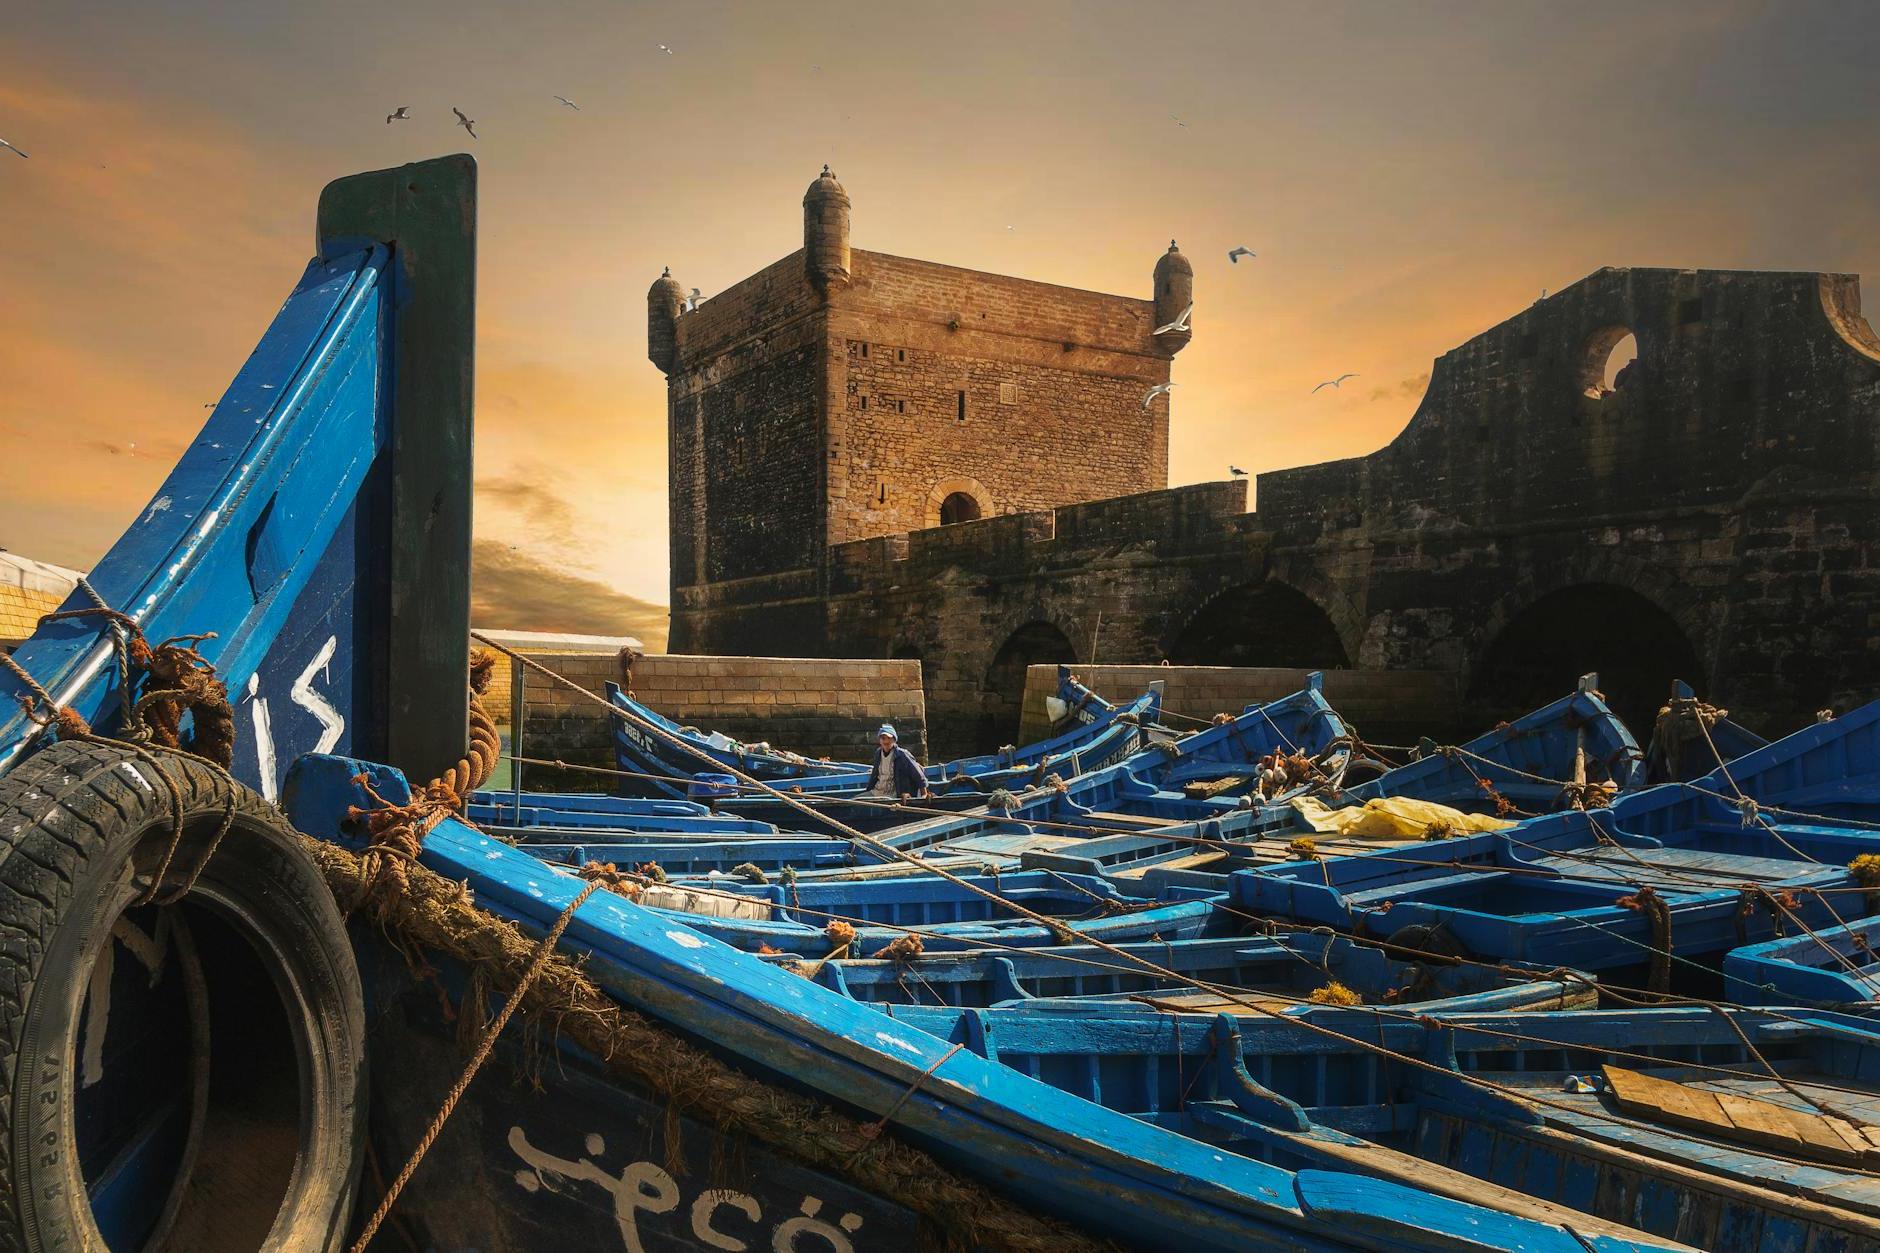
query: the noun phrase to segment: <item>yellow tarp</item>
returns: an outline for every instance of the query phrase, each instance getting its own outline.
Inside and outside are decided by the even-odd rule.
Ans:
[[[1453,834],[1469,834],[1496,831],[1515,826],[1513,821],[1465,812],[1433,802],[1404,797],[1373,798],[1360,806],[1334,810],[1314,797],[1297,797],[1290,802],[1314,832],[1356,838],[1407,840],[1422,839],[1435,826]]]

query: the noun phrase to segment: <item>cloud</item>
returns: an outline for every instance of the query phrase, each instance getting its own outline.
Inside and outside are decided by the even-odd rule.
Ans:
[[[1431,375],[1426,371],[1418,375],[1401,380],[1393,387],[1384,387],[1373,389],[1369,397],[1370,401],[1398,400],[1420,400],[1427,390]]]
[[[652,651],[664,649],[667,632],[667,608],[626,594],[602,582],[545,563],[496,540],[476,540],[472,550],[471,609],[473,623],[480,628],[636,636]]]
[[[573,548],[576,538],[576,517],[573,509],[561,491],[523,476],[526,471],[520,471],[515,475],[477,480],[475,488],[478,505],[493,504],[517,514],[529,529],[529,538],[532,542],[563,548]]]

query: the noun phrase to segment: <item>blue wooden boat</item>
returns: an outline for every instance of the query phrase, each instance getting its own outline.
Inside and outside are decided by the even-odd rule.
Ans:
[[[1518,965],[1506,969],[1396,957],[1343,936],[1299,932],[1124,943],[1108,948],[1064,944],[1042,952],[1013,948],[923,952],[913,957],[830,958],[807,962],[790,955],[767,956],[824,986],[895,1016],[904,1006],[1020,1007],[1037,1012],[1087,1014],[1149,1013],[1226,1014],[1237,1017],[1308,1013],[1315,1003],[1355,996],[1364,1003],[1429,1012],[1590,1009],[1598,1000],[1592,976]],[[1130,959],[1139,959],[1170,974],[1152,974]],[[1234,989],[1232,997],[1209,989],[1209,985]]]
[[[870,785],[870,763],[813,761],[763,745],[745,745],[721,736],[682,727],[628,696],[614,683],[606,686],[608,699],[621,715],[615,719],[614,739],[618,769],[630,776],[622,781],[630,789],[654,794],[684,796],[694,776],[731,767],[750,777],[768,782],[786,781],[792,792],[810,796],[860,795]],[[1161,683],[1133,701],[1113,705],[1079,682],[1067,667],[1060,667],[1057,699],[1065,709],[1066,730],[1037,743],[927,766],[924,772],[932,789],[941,793],[982,794],[1026,780],[1038,782],[1054,772],[1067,777],[1107,764],[1143,747],[1148,728],[1155,725],[1160,711]]]
[[[1690,1129],[1660,1114],[1621,1107],[1603,1080],[1612,1065],[1699,1094],[1724,1094],[1795,1109],[1808,1120],[1824,1110],[1857,1127],[1880,1127],[1880,1038],[1868,1023],[1839,1016],[1669,1010],[1583,1013],[1438,1014],[1325,1008],[1295,1017],[1091,1016],[1072,1022],[1015,1008],[919,1007],[897,1009],[896,1019],[967,1045],[1043,1082],[1165,1126],[1203,1127],[1224,1149],[1295,1168],[1354,1169],[1485,1202],[1505,1189],[1711,1250],[1869,1249],[1880,1240],[1880,1179],[1869,1168]],[[1494,1086],[1464,1084],[1465,1075]]]
[[[1614,804],[1613,815],[1623,829],[1653,835],[1660,828],[1715,820],[1727,813],[1741,825],[1770,822],[1831,825],[1866,824],[1880,828],[1880,702],[1871,702],[1840,716],[1811,725],[1752,751],[1681,786],[1651,788]]]
[[[1791,935],[1733,949],[1724,959],[1723,974],[1730,999],[1747,1004],[1830,1006],[1846,1012],[1871,1017],[1880,1015],[1880,917],[1869,917],[1802,935]]]
[[[1682,959],[1699,960],[1800,927],[1834,925],[1845,911],[1866,909],[1847,862],[1880,844],[1857,830],[1782,828],[1779,841],[1761,829],[1716,831],[1700,825],[1671,828],[1649,837],[1623,830],[1598,811],[1558,814],[1526,822],[1508,831],[1392,848],[1323,862],[1294,862],[1230,875],[1232,898],[1249,910],[1372,934],[1438,932],[1467,953],[1600,970],[1641,966],[1660,948]],[[1657,923],[1639,894],[1647,886],[1666,909],[1665,920]],[[1151,871],[1144,886],[1166,890],[1182,876]]]
[[[1512,812],[1546,813],[1577,801],[1602,800],[1588,790],[1628,793],[1644,785],[1644,756],[1634,738],[1597,692],[1597,675],[1584,675],[1574,693],[1454,748],[1426,751],[1419,759],[1386,771],[1375,779],[1342,789],[1333,799],[1356,804],[1373,798],[1408,796],[1472,812],[1497,813],[1499,797]]]
[[[970,1045],[960,1046],[723,942],[672,914],[604,893],[579,907],[563,944],[582,954],[610,995],[704,1040],[747,1066],[881,1114],[943,1160],[995,1177],[1024,1180],[1026,1198],[1041,1208],[1078,1207],[1081,1221],[1131,1245],[1162,1248],[1170,1239],[1204,1248],[1339,1247],[1579,1249],[1582,1220],[1600,1249],[1676,1247],[1584,1217],[1545,1210],[1510,1191],[1484,1207],[1348,1167],[1296,1170],[1240,1154],[1203,1124],[1164,1119],[1063,1090]],[[615,1209],[603,1206],[621,1142],[633,1153],[650,1120],[643,1099],[612,1077],[579,1089],[588,1100],[564,1127],[526,1105],[507,1104],[453,1160],[514,1162],[520,1176],[548,1172],[494,1206],[472,1202],[466,1215],[460,1187],[422,1209],[428,1235],[466,1232],[474,1219],[486,1240],[549,1230],[525,1224],[559,1221],[564,1244],[572,1231],[611,1230]],[[573,901],[581,881],[448,818],[424,842],[421,860],[445,877],[466,882],[484,909],[543,928]],[[310,756],[299,763],[287,797],[297,825],[345,843],[347,815],[369,800],[358,780],[394,804],[409,795],[396,772],[366,762]],[[792,1191],[837,1197],[856,1222],[846,1230],[857,1249],[878,1231],[884,1248],[906,1248],[918,1229],[907,1215],[799,1174],[785,1191],[739,1180],[751,1216],[790,1212]],[[634,1230],[674,1231],[657,1218],[698,1194],[666,1174]],[[1210,1025],[1210,1015],[1131,1014],[1144,1024]],[[436,1037],[417,1003],[399,1007],[409,1035]],[[591,1076],[592,1063],[576,1054],[558,1059],[556,1069]],[[634,1162],[626,1172],[647,1180],[651,1163]],[[572,1185],[590,1180],[603,1190],[598,1197]],[[408,998],[434,1008],[435,995]]]
[[[1466,1200],[1367,1161],[1263,1162],[1205,1121],[1078,1095],[720,942],[689,914],[634,904],[445,814],[485,774],[498,746],[466,691],[475,188],[472,162],[459,157],[344,179],[322,194],[315,257],[196,441],[90,580],[0,673],[0,1006],[0,1247],[342,1250],[400,1161],[413,1167],[388,1221],[414,1248],[909,1248],[924,1243],[1080,1248],[1098,1239],[1143,1247],[1608,1250],[1663,1248],[1667,1243],[1511,1193]],[[1177,895],[1086,927],[1150,922],[1164,941],[1220,911]],[[504,1032],[482,1007],[512,987],[531,1024]],[[490,1062],[470,1081],[460,1046],[482,1035]],[[970,901],[941,894],[926,905],[966,915]],[[960,923],[1009,942],[1023,927]],[[852,905],[895,913],[906,904],[855,896]],[[404,777],[439,781],[414,801]],[[567,802],[554,820],[599,810]],[[358,906],[348,923],[329,888]]]
[[[1686,781],[1711,772],[1769,743],[1764,737],[1729,719],[1726,711],[1719,711],[1699,701],[1693,689],[1681,680],[1674,680],[1669,700],[1661,709],[1646,750],[1646,773],[1651,782]]]

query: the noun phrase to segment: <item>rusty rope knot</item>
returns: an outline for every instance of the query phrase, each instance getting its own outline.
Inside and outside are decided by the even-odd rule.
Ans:
[[[921,935],[909,933],[897,937],[885,946],[876,954],[877,958],[900,964],[910,963],[923,955],[924,943]]]
[[[409,892],[409,866],[419,859],[424,839],[443,819],[457,813],[461,801],[442,780],[435,780],[413,793],[412,799],[403,805],[392,803],[374,788],[367,774],[353,777],[353,783],[362,789],[375,808],[348,807],[347,820],[363,827],[368,845],[361,858],[366,880],[365,897],[374,900],[382,918],[395,900]]]
[[[1651,936],[1651,952],[1647,988],[1652,993],[1665,994],[1669,988],[1672,935],[1672,921],[1669,903],[1651,885],[1641,885],[1634,895],[1620,897],[1615,903],[1621,907],[1642,913],[1648,922]]]

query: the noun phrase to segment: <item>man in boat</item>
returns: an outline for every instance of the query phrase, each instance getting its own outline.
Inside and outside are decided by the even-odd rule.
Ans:
[[[878,752],[874,764],[867,796],[906,800],[912,797],[923,797],[928,794],[927,781],[920,764],[909,751],[899,745],[895,729],[891,724],[883,723],[877,733]]]

